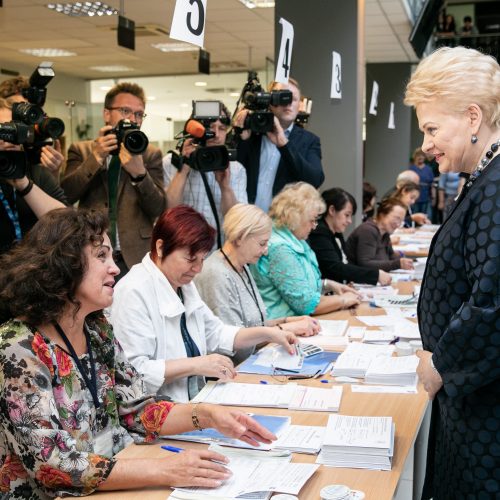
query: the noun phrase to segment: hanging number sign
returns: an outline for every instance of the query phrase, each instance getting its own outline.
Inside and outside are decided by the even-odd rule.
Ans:
[[[206,15],[206,8],[207,0],[177,0],[176,3],[170,33],[170,38],[188,42],[203,48],[204,44],[204,38]]]
[[[336,99],[341,99],[342,95],[341,78],[341,55],[333,50],[332,55],[332,71],[331,92],[330,97]]]
[[[288,81],[290,74],[291,61],[292,55],[294,32],[293,25],[284,19],[282,17],[279,22],[282,26],[282,33],[279,57],[277,63],[275,81],[286,84]]]

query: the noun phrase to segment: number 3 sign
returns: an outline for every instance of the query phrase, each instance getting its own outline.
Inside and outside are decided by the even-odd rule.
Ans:
[[[177,0],[176,3],[170,33],[170,38],[188,42],[203,48],[204,44],[204,32],[206,16],[206,6],[207,0]]]
[[[282,83],[288,83],[290,72],[291,60],[293,44],[294,32],[293,25],[284,19],[282,17],[279,22],[282,24],[282,33],[279,57],[277,63],[275,81]]]

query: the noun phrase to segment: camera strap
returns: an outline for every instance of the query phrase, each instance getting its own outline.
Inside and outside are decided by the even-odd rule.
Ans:
[[[12,208],[3,191],[0,186],[0,199],[9,218],[14,228],[15,233],[15,237],[18,241],[22,239],[22,232],[19,220],[19,213],[17,209],[16,196],[15,189],[13,189],[13,193],[14,207]]]
[[[206,192],[209,202],[211,208],[213,213],[216,224],[217,234],[217,247],[218,249],[222,248],[222,243],[221,228],[217,210],[213,194],[208,183],[208,180],[205,172],[201,171],[198,173],[200,173]]]

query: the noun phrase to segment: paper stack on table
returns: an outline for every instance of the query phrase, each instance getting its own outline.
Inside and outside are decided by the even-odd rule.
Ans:
[[[273,450],[277,450],[284,449],[292,452],[310,454],[315,454],[320,451],[326,429],[326,427],[318,426],[290,425],[287,429],[282,432],[277,441],[274,442]]]
[[[367,330],[364,335],[363,342],[369,344],[382,345],[386,345],[391,343],[395,339],[395,335],[393,330],[385,329],[378,330]]]
[[[365,375],[365,383],[376,384],[389,385],[412,386],[417,384],[417,378],[416,369],[419,361],[418,357],[414,355],[407,356],[389,357],[390,358],[378,357],[372,361]]]
[[[205,402],[237,406],[267,407],[286,408],[293,410],[320,411],[338,411],[342,395],[342,386],[333,386],[329,388],[300,386],[295,383],[290,383],[281,385],[269,384],[256,384],[210,381],[205,386],[191,402]]]
[[[346,415],[330,415],[321,451],[316,462],[327,466],[371,469],[376,470],[390,470],[394,447],[394,440],[395,428],[391,417],[350,416]]]
[[[367,369],[368,369],[373,359],[377,357],[390,357],[394,350],[394,345],[374,345],[355,342],[350,344],[338,358],[333,368],[332,373],[333,376],[344,376],[360,378],[364,377]]]

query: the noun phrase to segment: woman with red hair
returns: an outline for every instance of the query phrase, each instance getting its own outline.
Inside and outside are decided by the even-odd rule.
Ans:
[[[204,377],[213,377],[223,380],[231,380],[236,374],[230,355],[236,350],[250,347],[263,342],[277,342],[293,353],[292,344],[296,343],[295,335],[279,328],[262,326],[247,328],[226,325],[214,315],[200,297],[192,280],[202,269],[204,259],[213,247],[215,232],[202,215],[190,207],[181,205],[168,210],[161,215],[153,230],[151,252],[116,285],[111,317],[115,332],[130,361],[143,376],[149,391],[183,402],[192,399],[205,383]]]

